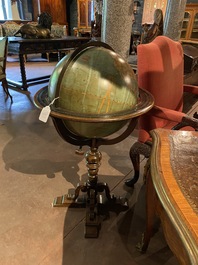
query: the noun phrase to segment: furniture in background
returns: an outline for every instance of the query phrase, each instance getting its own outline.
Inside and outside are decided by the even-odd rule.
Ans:
[[[190,43],[198,47],[198,4],[192,4],[192,3],[186,5],[186,8],[183,21],[182,26],[181,32],[180,39],[182,42],[183,43]]]
[[[1,24],[0,25],[0,36],[3,37],[7,37],[14,36],[15,33],[19,30],[22,25],[24,25],[23,23],[19,23],[21,24],[14,22],[16,21],[7,21]]]
[[[93,6],[93,1],[89,0],[77,0],[78,12],[78,33],[82,35],[80,36],[85,36],[81,34],[88,34],[89,34],[90,37],[91,31],[91,18],[93,14],[93,9],[92,4]]]
[[[91,35],[91,29],[81,28],[74,27],[73,30],[74,37],[75,36],[80,37],[78,36],[86,37],[90,37]]]
[[[2,86],[6,94],[7,98],[10,97],[11,101],[12,102],[13,102],[12,97],[9,92],[8,87],[8,85],[6,77],[6,68],[7,52],[7,47],[8,41],[7,37],[0,37],[0,81],[2,82]]]
[[[52,23],[51,30],[51,37],[54,38],[60,38],[64,37],[68,35],[67,32],[67,25],[61,25],[58,23]],[[56,51],[51,53],[50,53],[46,52],[47,61],[50,62],[50,60],[51,54],[57,54],[57,59],[59,60],[61,56],[59,55],[62,53]],[[64,53],[64,52],[65,51],[61,52]],[[66,55],[66,52],[65,53]]]
[[[59,61],[65,56],[73,52],[76,48],[72,47],[74,48],[71,47],[69,48],[62,48],[58,50],[58,61]]]
[[[5,37],[3,36],[10,37],[14,37],[14,34],[25,24],[23,23],[17,23],[14,21],[7,21],[5,22],[0,24],[0,37]],[[54,38],[60,38],[67,35],[67,25],[62,25],[58,23],[53,22],[51,28],[51,36]],[[35,27],[39,23],[32,21],[25,23],[28,24],[35,25]]]
[[[141,40],[141,33],[136,31],[133,31],[131,34],[130,45],[129,54],[135,55],[136,53],[137,55],[137,46],[140,44]]]
[[[197,178],[198,174],[198,132],[175,131],[160,129],[156,129],[151,132],[151,134],[153,141],[152,151],[150,161],[150,171],[147,178],[146,187],[146,229],[141,244],[138,246],[143,253],[148,249],[149,242],[154,233],[154,224],[156,215],[160,218],[166,240],[170,248],[173,252],[181,265],[193,265],[198,264],[198,184]]]
[[[194,93],[194,94],[198,95],[198,87],[196,86],[183,84],[184,63],[183,58],[183,51],[181,43],[172,40],[165,36],[157,36],[151,43],[138,45],[137,50],[137,59],[138,85],[139,87],[148,91],[153,95],[155,103],[153,109],[140,117],[138,121],[138,141],[134,143],[130,150],[130,155],[135,172],[133,178],[126,180],[125,184],[132,188],[139,178],[140,162],[140,155],[144,155],[147,159],[150,155],[151,147],[152,142],[150,135],[150,131],[156,128],[176,129],[189,130],[195,130],[192,128],[198,129],[198,120],[190,117],[186,114],[182,112],[183,108],[183,98],[184,92]]]
[[[189,84],[198,85],[198,47],[195,47],[189,44],[185,44],[184,46],[183,44],[184,58],[184,82],[185,84]]]
[[[145,24],[153,24],[153,19],[155,10],[157,9],[161,9],[163,13],[163,17],[165,17],[166,8],[168,0],[144,0],[144,5],[142,19],[142,25]]]
[[[16,32],[25,24],[23,23],[17,23],[14,21],[7,21],[4,23],[0,24],[0,36],[13,37],[14,37]],[[51,34],[50,34],[52,38],[63,38],[61,37],[67,36],[67,25],[61,25],[58,23],[53,22],[51,28]],[[39,24],[38,23],[34,21],[27,21],[26,24],[30,24],[35,26]],[[50,58],[51,54],[50,53],[46,53],[46,57],[48,62],[50,61]],[[8,49],[8,54],[11,55],[12,55],[12,50],[9,49],[9,46]],[[24,57],[25,62],[27,59],[27,53]],[[16,36],[20,36],[22,34],[20,34]],[[59,53],[55,52],[53,52],[57,54]],[[58,56],[57,57],[58,59]]]
[[[69,7],[71,1],[60,0],[56,1],[52,0],[41,0],[37,1],[32,1],[33,3],[32,2],[33,6],[35,4],[34,2],[38,3],[40,10],[41,11],[35,14],[37,15],[38,13],[47,12],[52,15],[52,21],[56,22],[60,24],[67,24],[67,16],[69,15],[67,10]],[[35,17],[34,20],[36,21]]]
[[[41,76],[36,78],[28,79],[26,77],[26,72],[25,68],[24,55],[42,53],[50,53],[55,52],[60,53],[62,49],[63,50],[67,48],[72,49],[72,48],[76,48],[90,40],[90,38],[82,37],[67,36],[62,38],[39,39],[23,39],[19,37],[9,37],[8,40],[8,47],[10,51],[14,54],[18,54],[19,55],[19,59],[21,75],[21,81],[11,80],[8,79],[8,83],[10,87],[19,88],[17,89],[27,90],[28,86],[44,83],[49,81],[50,76]]]

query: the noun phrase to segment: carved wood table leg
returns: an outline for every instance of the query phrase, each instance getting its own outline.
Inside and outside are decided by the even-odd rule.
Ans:
[[[24,56],[23,54],[19,54],[20,66],[21,75],[22,81],[22,86],[23,90],[27,90],[28,87],[27,82],[26,76],[25,65]]]
[[[142,251],[140,252],[144,252],[147,250],[151,237],[153,236],[154,226],[156,214],[155,215],[156,209],[156,195],[154,187],[152,181],[150,173],[150,170],[147,175],[146,184],[146,228],[144,234],[143,232],[142,241],[137,246],[138,250]]]

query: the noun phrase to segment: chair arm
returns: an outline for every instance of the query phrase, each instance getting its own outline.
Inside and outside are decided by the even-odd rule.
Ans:
[[[187,114],[184,113],[169,109],[155,105],[154,106],[149,112],[149,116],[150,115],[163,119],[175,122],[181,122],[183,117]]]
[[[189,116],[187,115],[183,117],[182,122],[178,124],[171,129],[178,130],[184,127],[189,126],[193,128],[197,131],[198,131],[198,119],[192,118]]]
[[[192,118],[186,114],[178,111],[172,110],[154,105],[154,107],[149,111],[149,115],[150,115],[170,121],[175,122],[178,124],[172,129],[179,129],[183,127],[188,126],[195,128],[197,131],[198,129],[198,119]]]
[[[184,91],[185,92],[190,92],[188,93],[198,94],[198,86],[185,84],[183,85]]]

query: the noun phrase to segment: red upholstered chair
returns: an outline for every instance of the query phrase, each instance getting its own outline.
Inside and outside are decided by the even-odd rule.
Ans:
[[[148,112],[140,117],[139,120],[138,142],[133,145],[130,150],[130,156],[134,167],[135,173],[134,177],[125,181],[126,186],[132,187],[137,181],[139,177],[140,159],[140,154],[144,155],[147,159],[149,157],[151,149],[151,140],[149,132],[156,128],[191,130],[198,130],[198,120],[195,118],[191,118],[186,114],[182,112],[183,106],[183,97],[184,91],[194,93],[198,95],[198,87],[190,85],[183,85],[183,79],[184,71],[183,52],[182,45],[178,42],[172,40],[165,36],[158,36],[150,44],[140,44],[137,49],[137,67],[138,83],[139,87],[149,91],[154,96],[155,104],[153,108]]]

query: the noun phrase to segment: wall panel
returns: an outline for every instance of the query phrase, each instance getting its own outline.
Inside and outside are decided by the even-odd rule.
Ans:
[[[49,12],[47,13],[51,14],[53,22],[55,22],[61,24],[67,24],[66,9],[66,0],[57,0],[59,1],[51,0],[40,0],[40,6],[41,12]]]

